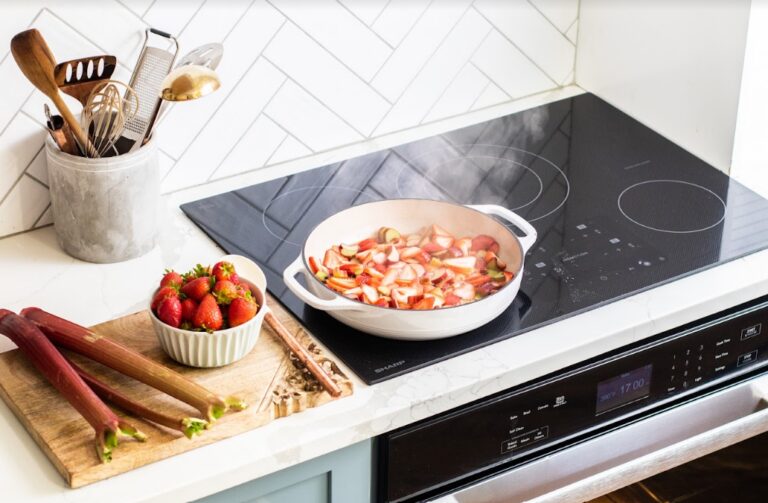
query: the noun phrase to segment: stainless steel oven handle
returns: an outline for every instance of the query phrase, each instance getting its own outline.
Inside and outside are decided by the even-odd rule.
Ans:
[[[626,426],[487,479],[453,493],[433,500],[442,503],[472,503],[519,502],[542,503],[584,501],[595,498],[762,433],[768,431],[768,374],[701,398],[681,406]]]

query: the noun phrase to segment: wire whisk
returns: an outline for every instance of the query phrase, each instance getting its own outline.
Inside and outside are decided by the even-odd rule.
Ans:
[[[133,118],[137,112],[139,107],[138,97],[128,85],[120,81],[108,80],[95,87],[89,96],[82,113],[81,124],[93,146],[93,150],[87,153],[87,157],[93,158],[106,156],[111,150],[114,154],[118,154],[115,144],[120,138],[124,130],[126,122]],[[123,87],[127,92],[122,93],[119,87]]]

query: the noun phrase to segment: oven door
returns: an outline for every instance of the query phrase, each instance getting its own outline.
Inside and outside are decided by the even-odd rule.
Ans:
[[[762,374],[707,395],[700,396],[670,409],[622,426],[591,439],[560,449],[521,465],[490,476],[428,500],[444,503],[538,502],[587,501],[629,485],[768,431],[768,375]]]

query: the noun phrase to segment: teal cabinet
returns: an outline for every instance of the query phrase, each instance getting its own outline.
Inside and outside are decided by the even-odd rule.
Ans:
[[[286,469],[199,500],[199,503],[363,503],[372,501],[373,461],[372,440],[367,440]]]

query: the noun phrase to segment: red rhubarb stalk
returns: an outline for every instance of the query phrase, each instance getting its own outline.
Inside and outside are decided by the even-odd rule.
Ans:
[[[228,410],[242,410],[248,406],[243,400],[235,397],[222,398],[178,373],[117,342],[81,326],[34,307],[22,309],[21,315],[34,322],[53,343],[87,357],[168,394],[196,408],[211,423],[222,416]]]
[[[10,338],[43,375],[69,402],[86,420],[95,430],[97,453],[102,462],[112,461],[112,451],[118,444],[119,438],[127,437],[142,441],[146,439],[145,435],[129,424],[121,420],[105,405],[79,376],[63,356],[34,323],[8,310],[0,309],[0,332]]]
[[[171,429],[178,430],[190,439],[199,434],[208,427],[208,422],[200,418],[181,416],[173,416],[156,411],[132,399],[118,390],[108,385],[69,360],[71,366],[89,387],[102,399],[113,404],[130,413]]]

